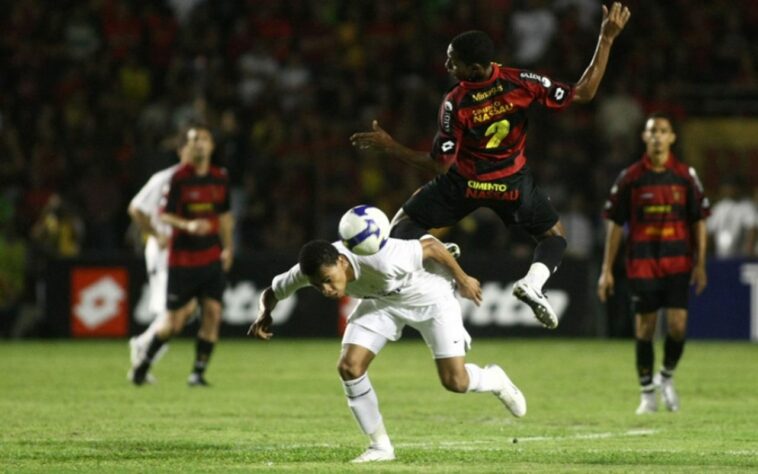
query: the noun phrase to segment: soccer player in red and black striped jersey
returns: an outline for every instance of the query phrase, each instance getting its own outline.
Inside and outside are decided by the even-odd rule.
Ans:
[[[398,143],[374,121],[372,131],[353,134],[350,142],[360,149],[372,149],[397,157],[406,162],[441,173],[412,196],[393,219],[392,237],[418,238],[432,228],[452,226],[480,206],[492,209],[506,226],[519,225],[537,240],[533,262],[526,276],[514,284],[514,295],[531,307],[539,321],[550,329],[558,325],[557,316],[542,293],[543,285],[559,265],[566,247],[563,228],[547,195],[535,185],[524,153],[527,128],[527,109],[534,103],[553,109],[562,109],[573,103],[589,102],[595,95],[606,69],[612,44],[631,16],[629,10],[616,1],[609,9],[604,6],[600,34],[595,52],[587,69],[575,85],[558,82],[532,72],[505,67],[493,62],[495,48],[488,35],[480,31],[469,31],[456,36],[448,46],[445,67],[459,81],[444,97],[439,112],[439,130],[430,153],[414,151]]]
[[[153,358],[165,342],[181,331],[193,311],[195,297],[202,304],[202,319],[197,338],[195,363],[187,383],[192,386],[206,386],[204,373],[215,344],[218,340],[222,308],[222,298],[225,287],[225,273],[231,267],[233,255],[233,219],[230,211],[228,175],[225,169],[211,165],[210,160],[215,145],[209,128],[201,126],[195,126],[188,129],[182,138],[190,156],[189,162],[181,165],[172,175],[161,217],[173,230],[169,246],[169,266],[166,304],[170,320],[157,331],[146,352],[145,358],[134,371],[132,381],[138,385],[143,384]]]
[[[666,407],[673,412],[679,409],[679,400],[673,385],[673,373],[682,355],[686,335],[687,307],[690,284],[694,285],[697,294],[703,291],[707,282],[705,267],[706,243],[706,229],[705,220],[709,213],[709,204],[694,169],[677,160],[670,150],[676,138],[669,118],[660,114],[653,114],[647,119],[642,138],[646,145],[646,154],[639,161],[622,171],[612,189],[604,211],[608,223],[603,264],[598,284],[598,296],[603,303],[615,285],[611,267],[616,258],[626,225],[628,229],[626,262],[635,314],[636,360],[641,390],[641,402],[637,410],[637,415],[657,411],[656,387],[660,387]],[[665,309],[668,330],[664,346],[663,366],[659,374],[653,375],[654,356],[653,341],[659,309]]]

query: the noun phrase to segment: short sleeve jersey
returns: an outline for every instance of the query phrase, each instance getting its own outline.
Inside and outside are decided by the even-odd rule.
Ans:
[[[219,215],[230,211],[228,177],[225,169],[211,166],[207,174],[201,176],[196,174],[192,165],[181,165],[172,176],[162,211],[187,219],[206,219],[211,222],[213,230],[209,235],[194,235],[178,229],[173,229],[169,255],[169,267],[189,267],[206,265],[220,260],[221,244],[218,232]]]
[[[527,132],[527,110],[535,102],[549,109],[563,109],[572,102],[574,95],[574,86],[553,81],[547,77],[528,71],[503,67],[494,63],[491,79],[481,82],[460,82],[446,94],[440,107],[438,130],[431,152],[432,158],[445,165],[452,164],[457,171],[466,178],[487,181],[503,178],[516,173],[526,164],[526,158],[524,154]]]
[[[334,247],[350,261],[355,273],[355,279],[347,284],[346,293],[351,296],[364,299],[371,298],[383,300],[400,306],[411,307],[425,306],[437,303],[443,298],[451,296],[453,291],[453,280],[442,272],[436,273],[425,270],[422,257],[423,253],[420,240],[405,240],[390,238],[382,249],[373,255],[361,256],[353,254],[340,242],[333,242]],[[272,288],[276,297],[280,300],[290,296],[299,289],[309,285],[309,280],[300,270],[299,264],[295,264],[290,270],[275,277],[272,283]]]
[[[646,156],[621,172],[612,188],[604,210],[604,217],[621,226],[628,224],[628,236],[627,273],[630,279],[650,280],[691,271],[693,243],[690,228],[691,224],[707,217],[710,213],[709,204],[695,170],[676,159],[672,154],[667,161],[663,172],[653,172],[651,159]]]

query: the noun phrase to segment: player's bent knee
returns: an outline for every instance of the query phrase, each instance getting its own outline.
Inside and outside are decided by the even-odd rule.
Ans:
[[[337,368],[339,373],[342,380],[354,380],[362,376],[366,372],[366,368],[356,360],[342,358],[338,361]]]

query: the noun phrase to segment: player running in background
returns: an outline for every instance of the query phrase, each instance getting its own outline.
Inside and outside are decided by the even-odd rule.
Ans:
[[[603,16],[597,47],[587,69],[575,85],[560,83],[532,72],[504,67],[493,62],[495,49],[491,39],[482,31],[469,31],[456,36],[448,46],[445,66],[458,82],[445,96],[439,111],[439,128],[431,153],[414,151],[398,143],[374,121],[372,131],[351,135],[351,143],[360,149],[371,149],[391,155],[411,164],[442,173],[412,196],[393,219],[393,237],[417,238],[432,228],[452,226],[480,206],[492,209],[507,226],[519,225],[537,240],[533,262],[526,276],[514,284],[514,295],[530,306],[538,320],[549,329],[558,325],[557,316],[542,293],[543,285],[559,265],[566,247],[563,228],[547,195],[535,185],[524,154],[527,126],[527,110],[534,101],[550,109],[563,109],[573,102],[584,103],[592,100],[604,75],[612,44],[631,16],[629,10],[616,1],[609,10],[603,5]]]
[[[188,162],[183,164],[172,174],[160,219],[173,228],[169,246],[167,302],[168,320],[157,329],[143,357],[134,369],[132,380],[137,386],[143,384],[152,362],[163,345],[175,334],[179,333],[194,310],[196,297],[200,302],[202,307],[202,316],[197,338],[195,363],[188,380],[190,386],[208,386],[204,376],[213,348],[218,339],[222,308],[222,298],[225,287],[225,272],[231,267],[233,255],[233,220],[229,207],[228,177],[224,169],[211,165],[210,160],[215,145],[209,128],[196,126],[189,129],[183,136],[183,147],[187,148]]]
[[[300,250],[299,263],[287,272],[276,276],[260,297],[258,317],[247,333],[266,341],[271,338],[272,311],[279,301],[290,296],[298,289],[312,285],[326,297],[337,299],[347,295],[363,299],[350,316],[342,341],[342,348],[338,369],[349,407],[363,432],[370,437],[370,447],[352,462],[389,461],[395,459],[394,449],[385,429],[377,398],[367,373],[369,365],[387,342],[399,340],[405,324],[418,330],[431,350],[442,386],[453,392],[493,392],[515,416],[520,417],[526,414],[526,402],[522,394],[498,365],[482,367],[464,361],[471,339],[463,325],[460,305],[454,294],[454,282],[461,296],[481,304],[481,290],[479,281],[465,273],[443,245],[432,236],[418,240],[402,240],[390,238],[381,251],[369,256],[358,256],[347,250],[341,242],[311,241]],[[436,265],[438,273],[425,270],[424,265]]]
[[[641,159],[621,172],[612,189],[604,211],[608,223],[603,263],[597,289],[600,300],[604,302],[615,286],[612,269],[622,238],[624,225],[628,225],[627,246],[627,268],[635,314],[636,362],[641,390],[641,401],[636,414],[652,413],[657,410],[656,387],[660,387],[666,407],[673,412],[679,410],[679,400],[673,384],[674,371],[682,355],[686,336],[687,306],[690,284],[694,285],[697,295],[703,291],[707,282],[705,264],[707,238],[705,220],[709,213],[709,205],[695,171],[675,158],[670,149],[676,138],[670,119],[662,114],[653,114],[647,120],[642,138],[646,145],[646,152]],[[653,375],[654,357],[653,341],[659,309],[665,309],[668,330],[665,342],[662,368],[658,375]]]
[[[180,166],[189,162],[190,153],[187,141],[184,146],[178,149],[179,163],[155,173],[133,198],[128,206],[128,212],[132,220],[147,238],[145,244],[145,259],[149,285],[149,301],[148,308],[153,319],[148,328],[139,335],[131,338],[129,342],[131,367],[135,368],[144,357],[148,346],[158,328],[165,324],[168,319],[166,308],[166,298],[168,275],[168,246],[171,235],[171,227],[160,219],[161,202],[169,186],[172,175]],[[154,363],[168,349],[168,345],[164,345],[154,359]],[[155,379],[148,373],[145,380],[152,383]],[[132,369],[127,376],[132,379]]]

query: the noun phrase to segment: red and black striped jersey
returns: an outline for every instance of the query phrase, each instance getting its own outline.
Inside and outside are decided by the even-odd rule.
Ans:
[[[693,243],[691,229],[693,223],[706,218],[710,214],[709,203],[694,169],[679,161],[671,153],[662,172],[653,172],[651,160],[647,155],[621,172],[612,188],[604,210],[604,217],[621,226],[628,223],[627,248],[627,274],[630,279],[650,280],[672,275],[691,272],[693,264]]]
[[[182,267],[203,266],[220,260],[221,243],[218,231],[219,215],[230,211],[228,177],[226,169],[211,166],[207,174],[197,175],[192,165],[182,165],[176,170],[171,179],[162,212],[173,214],[185,219],[207,219],[212,223],[213,231],[206,235],[193,235],[174,227],[169,249],[169,267]]]
[[[534,101],[550,109],[561,109],[573,102],[574,86],[556,82],[544,76],[528,71],[503,67],[494,63],[492,77],[484,82],[460,82],[447,92],[439,110],[439,128],[431,152],[432,158],[445,165],[451,164],[466,178],[487,181],[507,177],[519,171],[527,161],[524,153],[527,131],[527,110]]]

